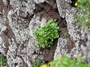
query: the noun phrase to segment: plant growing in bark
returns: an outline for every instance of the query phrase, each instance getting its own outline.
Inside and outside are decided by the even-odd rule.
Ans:
[[[0,55],[0,65],[5,66],[7,61],[5,57],[1,54]]]
[[[65,34],[64,32],[64,37],[69,37],[69,35],[67,31]]]
[[[78,59],[76,60],[71,58],[67,58],[64,54],[63,56],[54,60],[50,62],[49,63],[49,67],[90,67],[90,63],[86,64],[81,61],[83,60]]]
[[[45,48],[45,47],[49,47],[53,44],[53,40],[59,37],[58,31],[59,33],[59,27],[56,21],[56,19],[52,20],[54,19],[50,20],[40,28],[35,29],[34,33],[36,37],[36,39],[38,43],[36,46],[39,46]]]
[[[40,67],[41,63],[42,65],[42,60],[41,59],[37,59],[34,63],[34,65],[32,66],[36,67]]]
[[[76,20],[77,18],[77,25],[82,25],[83,27],[83,31],[87,25],[87,27],[90,27],[90,6],[89,8],[90,4],[90,0],[77,0],[77,2],[75,3],[77,7],[78,11],[77,15],[76,13],[75,16]]]

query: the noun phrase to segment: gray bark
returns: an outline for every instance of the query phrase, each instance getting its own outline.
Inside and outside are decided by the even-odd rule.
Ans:
[[[7,61],[7,65],[4,67],[33,67],[33,63],[37,57],[43,59],[44,57],[43,53],[39,51],[41,49],[35,46],[36,42],[35,37],[33,33],[34,29],[37,28],[41,27],[48,19],[44,17],[42,18],[40,18],[40,13],[35,13],[34,15],[35,4],[44,3],[42,2],[47,2],[48,4],[51,3],[45,0],[10,0],[8,3],[8,0],[0,0],[0,30],[0,51],[5,57],[6,55]],[[85,52],[81,51],[86,47],[80,45],[85,45],[85,43],[81,43],[83,42],[80,40],[84,40],[85,36],[86,33],[87,35],[87,30],[83,31],[82,29],[75,25],[76,21],[73,17],[74,13],[76,13],[77,9],[74,7],[73,7],[70,5],[71,1],[69,0],[56,0],[56,4],[59,12],[59,14],[63,19],[64,17],[67,23],[67,26],[68,32],[70,36],[70,39],[74,42],[75,46],[76,47],[72,48],[70,52],[68,54],[68,49],[66,48],[65,50],[64,48],[67,43],[69,39],[61,38],[63,37],[58,38],[58,41],[56,49],[53,58],[54,56],[54,59],[59,56],[66,53],[70,58],[73,54],[84,53],[84,60],[88,60],[87,59],[85,55]],[[34,54],[35,51],[37,54]],[[3,4],[1,4],[2,1]],[[40,55],[37,55],[38,53]],[[10,6],[11,4],[11,8]],[[6,8],[7,7],[9,8]],[[30,19],[27,19],[28,18]]]

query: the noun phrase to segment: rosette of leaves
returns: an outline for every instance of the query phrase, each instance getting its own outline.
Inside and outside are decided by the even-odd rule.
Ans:
[[[49,47],[53,44],[53,40],[59,37],[59,33],[58,35],[59,30],[60,30],[58,25],[56,21],[56,19],[52,20],[54,19],[50,20],[40,28],[36,28],[34,32],[34,33],[36,37],[36,39],[38,43],[36,46],[43,47],[41,48]]]
[[[5,66],[7,61],[5,57],[1,54],[0,55],[0,65]]]

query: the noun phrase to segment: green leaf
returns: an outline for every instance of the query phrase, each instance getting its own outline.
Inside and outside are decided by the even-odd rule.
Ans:
[[[83,32],[84,30],[85,32],[86,27],[84,24],[82,27]]]
[[[77,22],[76,25],[79,26],[82,24],[79,22]]]
[[[85,5],[87,1],[88,0],[78,0],[79,4]]]
[[[6,62],[6,58],[1,54],[0,55],[0,65],[5,66],[7,61]]]

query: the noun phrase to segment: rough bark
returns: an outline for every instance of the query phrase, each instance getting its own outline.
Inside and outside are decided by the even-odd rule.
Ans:
[[[52,56],[55,60],[55,58],[60,56],[66,53],[70,58],[73,54],[82,53],[85,55],[81,58],[84,58],[84,60],[90,59],[88,54],[87,58],[85,52],[90,53],[90,49],[86,50],[84,50],[88,48],[82,45],[86,45],[86,40],[85,42],[86,35],[84,34],[87,34],[87,29],[84,33],[84,31],[82,31],[81,27],[75,25],[76,21],[77,20],[73,19],[74,12],[75,14],[77,10],[74,6],[73,8],[70,4],[72,2],[69,0],[0,0],[0,51],[7,59],[7,63],[5,67],[33,67],[33,63],[37,58],[41,58],[43,60],[50,61],[52,60],[49,57]],[[56,50],[53,50],[53,53],[51,48],[50,50],[51,50],[50,56],[49,53],[46,53],[39,48],[35,46],[36,42],[35,37],[33,33],[33,32],[35,28],[39,28],[50,19],[56,19],[54,18],[58,19],[58,25],[67,29],[70,36],[69,38],[63,38],[63,34],[66,32],[60,32],[62,33],[60,37],[59,39],[58,37],[58,42],[56,42],[57,46],[56,45]],[[64,28],[61,30],[64,31]],[[46,55],[48,54],[48,57]],[[89,63],[89,60],[88,61]]]

